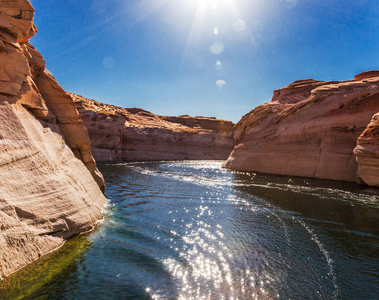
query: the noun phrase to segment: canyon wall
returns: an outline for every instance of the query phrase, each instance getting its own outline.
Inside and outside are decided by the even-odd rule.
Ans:
[[[379,186],[379,147],[378,124],[379,100],[379,71],[369,71],[355,76],[353,81],[338,82],[316,81],[311,79],[295,81],[284,88],[275,91],[271,102],[262,104],[247,114],[234,126],[233,133],[235,144],[234,149],[224,166],[234,170],[249,171],[292,176],[296,176],[365,183],[370,185]]]
[[[233,148],[233,141],[232,134],[233,122],[212,118],[183,116],[175,117],[156,115],[144,110],[135,108],[123,108],[101,103],[75,94],[71,94],[83,121],[88,130],[92,144],[92,151],[96,161],[110,161],[121,160],[128,161],[181,160],[226,159],[229,155]]]
[[[54,78],[45,68],[45,62],[40,53],[27,41],[38,31],[33,23],[34,9],[28,0],[0,0],[0,280],[63,244],[65,239],[82,232],[90,230],[102,217],[101,210],[106,200],[100,189],[104,189],[104,181],[92,157],[89,136],[71,98],[59,85]]]
[[[371,121],[365,130],[362,134],[358,139],[358,143],[354,150],[354,153],[356,156],[358,164],[358,177],[365,183],[369,185],[379,187],[379,112],[373,116]]]

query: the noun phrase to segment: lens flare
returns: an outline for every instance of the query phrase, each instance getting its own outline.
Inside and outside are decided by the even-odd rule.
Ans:
[[[216,83],[215,83],[218,88],[221,89],[226,85],[226,81],[224,80],[220,80],[222,79],[218,80],[217,79]]]
[[[221,61],[219,60],[217,60],[215,66],[216,70],[221,71],[223,69],[223,65]]]
[[[216,54],[221,54],[224,50],[224,44],[221,42],[214,42],[210,47],[209,49],[211,53],[215,54],[218,55]]]
[[[241,20],[243,19],[239,19],[235,21],[234,20],[233,26],[234,30],[238,32],[241,32],[245,30],[246,29],[246,25],[245,21]]]

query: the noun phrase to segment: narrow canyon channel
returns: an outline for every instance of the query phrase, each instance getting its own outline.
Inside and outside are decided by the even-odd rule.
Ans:
[[[100,163],[99,168],[106,179],[106,195],[109,201],[102,224],[94,232],[71,239],[59,250],[46,256],[0,283],[0,299],[379,299],[379,189],[360,186],[356,184],[235,172],[221,168],[221,161],[187,161],[183,162]]]

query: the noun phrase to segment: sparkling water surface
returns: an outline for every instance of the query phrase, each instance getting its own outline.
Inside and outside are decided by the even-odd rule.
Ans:
[[[92,233],[76,237],[55,253],[50,254],[0,283],[0,299],[379,299],[379,189],[363,187],[356,184],[235,172],[223,169],[220,161],[188,161],[184,162],[103,163],[99,166],[107,182],[106,194],[109,202],[102,225]]]

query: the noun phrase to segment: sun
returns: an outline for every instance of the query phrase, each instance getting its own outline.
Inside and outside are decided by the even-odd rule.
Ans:
[[[188,0],[197,6],[196,13],[194,21],[193,28],[200,27],[204,20],[209,18],[209,15],[213,14],[213,15],[217,14],[222,15],[229,15],[230,19],[237,20],[241,19],[240,14],[238,7],[238,0]]]
[[[231,5],[236,1],[232,0],[192,0],[192,1],[197,3],[198,5],[203,7],[217,9],[221,6],[229,6]]]
[[[197,5],[197,18],[204,18],[209,12],[214,11],[226,11],[232,17],[238,19],[240,15],[239,10],[238,12],[237,4],[238,0],[190,0]]]

